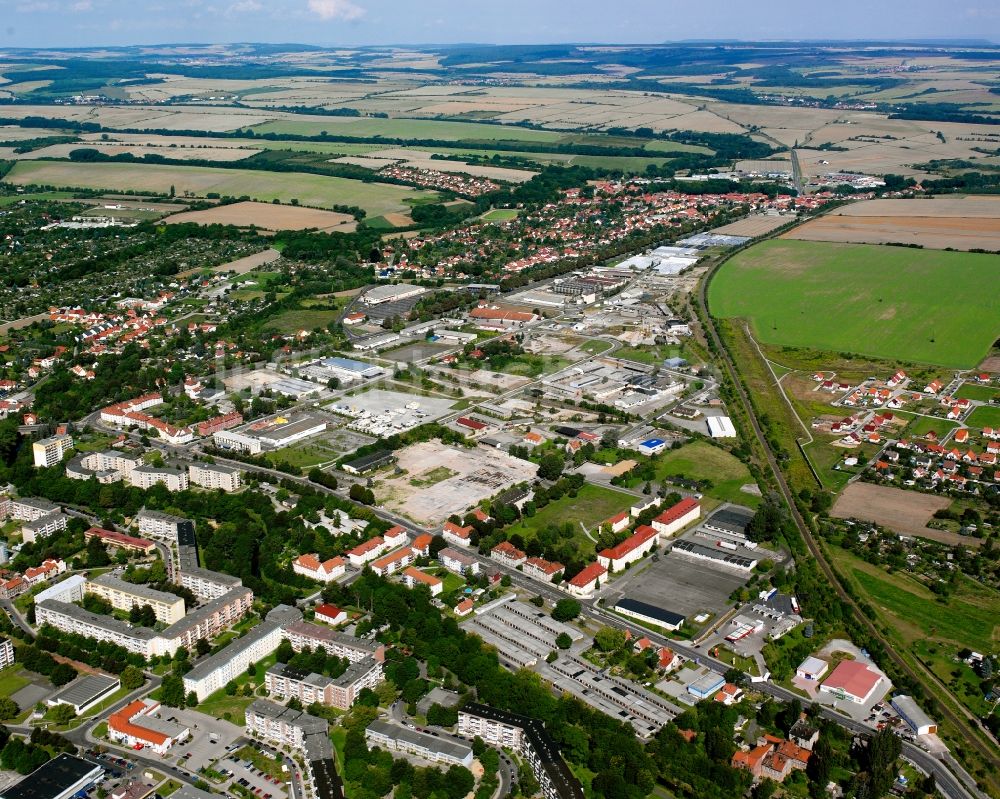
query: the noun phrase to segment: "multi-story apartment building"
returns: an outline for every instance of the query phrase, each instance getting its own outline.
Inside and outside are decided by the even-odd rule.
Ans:
[[[101,483],[108,483],[117,482],[123,479],[128,479],[132,471],[143,464],[142,458],[115,450],[108,450],[101,452],[92,452],[73,459],[66,465],[66,476],[71,478],[84,480],[95,478]]]
[[[285,626],[285,634],[295,651],[301,651],[305,646],[314,649],[321,645],[328,655],[334,655],[341,658],[346,658],[353,663],[370,656],[380,662],[384,660],[384,646],[376,642],[358,638],[331,628],[302,621],[295,621]]]
[[[190,590],[201,600],[212,600],[220,598],[234,589],[242,587],[240,578],[190,565],[181,568],[179,581],[182,586]]]
[[[350,665],[341,676],[333,678],[314,673],[307,673],[282,663],[275,664],[265,673],[265,684],[269,692],[285,700],[292,697],[299,699],[306,706],[315,702],[345,710],[350,708],[361,691],[365,688],[374,689],[383,679],[382,664],[369,656]]]
[[[282,640],[285,626],[292,621],[301,619],[301,612],[294,608],[280,605],[268,613],[266,619],[241,638],[237,638],[216,654],[199,662],[183,677],[185,694],[193,691],[200,701],[223,687],[253,664],[266,657],[276,650]]]
[[[477,575],[480,569],[479,561],[474,557],[458,550],[449,547],[441,550],[438,554],[438,558],[442,565],[448,570],[460,575],[464,575],[468,574]]]
[[[391,751],[400,751],[410,753],[428,761],[470,767],[473,759],[473,752],[469,746],[410,728],[376,719],[365,729],[365,738],[372,745]]]
[[[181,620],[185,614],[184,600],[177,595],[152,589],[144,585],[129,583],[110,573],[105,573],[87,582],[86,591],[97,595],[107,600],[115,609],[127,611],[134,607],[151,606],[156,615],[157,620],[169,625]]]
[[[24,522],[21,529],[23,539],[25,543],[32,543],[37,540],[48,537],[57,532],[66,528],[68,517],[62,513],[60,508],[50,513]]]
[[[300,750],[305,750],[310,736],[315,735],[327,736],[328,725],[327,721],[300,711],[293,710],[266,699],[257,699],[246,708],[245,719],[247,732],[275,745],[288,746]]]
[[[6,668],[14,664],[14,648],[11,640],[7,638],[2,638],[0,641],[0,670]]]
[[[24,521],[33,521],[61,510],[60,506],[46,500],[37,498],[10,499],[9,516],[14,519]]]
[[[325,583],[328,583],[344,575],[346,571],[346,561],[341,557],[335,557],[321,562],[316,553],[301,555],[292,561],[292,568],[294,573]]]
[[[147,658],[155,655],[172,654],[173,650],[168,650],[166,640],[152,629],[131,625],[113,617],[95,614],[73,604],[57,600],[50,599],[35,603],[36,613],[36,620],[39,625],[49,624],[58,629],[93,638],[99,641],[109,641]]]
[[[551,582],[556,574],[563,572],[565,568],[562,563],[548,561],[544,559],[536,557],[532,557],[525,560],[522,570],[526,576],[546,582]]]
[[[148,489],[158,484],[163,484],[171,493],[186,490],[189,486],[188,474],[179,469],[163,467],[142,466],[132,470],[129,476],[130,485],[143,489]]]
[[[142,509],[137,516],[138,529],[140,533],[162,540],[178,541],[183,532],[189,531],[193,539],[194,533],[194,522],[188,519],[156,511]]]
[[[161,634],[167,641],[172,652],[182,645],[189,649],[195,646],[200,639],[210,640],[236,624],[252,610],[253,595],[250,589],[240,586],[190,611],[179,621],[163,630]]]
[[[493,547],[490,553],[490,558],[510,568],[516,568],[524,565],[527,559],[526,553],[518,549],[508,541],[503,541]]]
[[[239,489],[242,484],[241,478],[242,474],[239,469],[221,465],[198,463],[189,464],[188,476],[191,484],[214,490],[222,490],[226,492],[233,492]]]
[[[406,546],[393,551],[371,562],[371,568],[374,573],[380,576],[388,576],[404,568],[412,563],[414,559],[413,553],[410,547]]]
[[[527,761],[546,799],[583,799],[584,795],[582,785],[572,773],[562,757],[557,746],[545,729],[543,722],[476,703],[468,703],[459,711],[458,734],[469,739],[478,736],[485,742],[494,746],[512,749]]]
[[[73,448],[73,438],[68,434],[61,434],[33,442],[32,449],[35,468],[48,468],[61,462],[66,452]]]

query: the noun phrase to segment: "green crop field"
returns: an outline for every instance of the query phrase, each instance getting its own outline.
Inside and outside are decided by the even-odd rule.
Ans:
[[[963,398],[985,402],[990,402],[995,398],[1000,397],[1000,389],[985,385],[979,385],[972,383],[964,383],[954,395],[958,398]]]
[[[967,420],[968,425],[976,428],[991,427],[996,428],[1000,427],[1000,407],[994,406],[980,406],[974,410]]]
[[[766,343],[965,368],[972,367],[981,360],[1000,333],[996,296],[1000,295],[1000,272],[994,255],[924,250],[885,246],[823,243],[773,239],[753,247],[728,261],[711,283],[709,297],[712,314],[720,318],[749,318],[758,339]]]
[[[563,139],[565,134],[559,132],[534,130],[521,127],[424,119],[331,117],[306,120],[281,120],[264,123],[253,127],[254,134],[272,133],[313,136],[326,132],[331,135],[419,139],[492,141],[497,140],[535,142],[555,142]]]
[[[213,192],[224,196],[247,197],[268,202],[275,199],[288,204],[294,197],[303,205],[326,208],[339,204],[361,206],[372,216],[408,210],[407,200],[435,197],[434,193],[418,191],[407,187],[378,183],[369,183],[343,178],[303,173],[285,173],[209,167],[116,163],[81,163],[53,161],[20,161],[3,180],[18,185],[45,185],[65,187],[168,193],[173,185],[179,198],[189,192],[196,196],[203,196]]]
[[[480,218],[485,222],[498,222],[507,221],[516,218],[519,213],[517,209],[494,209],[485,214]]]

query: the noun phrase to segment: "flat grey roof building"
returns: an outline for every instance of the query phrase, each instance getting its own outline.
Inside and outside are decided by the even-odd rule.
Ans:
[[[76,713],[80,714],[92,705],[109,695],[120,687],[120,680],[116,677],[100,674],[91,674],[82,676],[72,681],[56,694],[46,701],[51,706],[65,704],[73,706]]]
[[[366,734],[370,733],[378,742],[378,738],[392,739],[411,751],[416,750],[423,750],[457,763],[471,761],[472,751],[470,747],[414,730],[414,729],[376,719],[366,729]]]

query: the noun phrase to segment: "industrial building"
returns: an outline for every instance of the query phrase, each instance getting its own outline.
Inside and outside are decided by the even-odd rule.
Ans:
[[[679,630],[685,620],[684,616],[644,602],[628,598],[622,598],[614,605],[614,610],[619,613],[636,619],[644,623],[653,625],[670,630]]]
[[[118,690],[121,686],[119,678],[98,673],[79,676],[54,695],[46,700],[46,704],[52,708],[60,704],[65,704],[73,707],[75,715],[80,715]]]
[[[909,725],[916,735],[936,734],[938,725],[923,711],[912,697],[900,694],[890,700],[891,705],[905,722]]]
[[[0,792],[0,799],[68,799],[91,789],[104,776],[104,769],[90,761],[62,752],[13,785]]]

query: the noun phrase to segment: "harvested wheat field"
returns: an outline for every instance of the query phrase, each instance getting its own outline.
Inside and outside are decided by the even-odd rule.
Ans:
[[[264,231],[317,229],[323,232],[350,232],[356,229],[356,222],[353,216],[347,214],[310,208],[245,201],[221,206],[205,210],[184,212],[169,217],[165,221],[170,224],[191,222],[204,225],[219,224],[246,227],[254,226]]]
[[[815,241],[846,243],[897,243],[918,245],[932,249],[987,250],[1000,250],[1000,197],[976,197],[917,199],[879,199],[852,204],[812,220],[784,234],[784,238]]]
[[[917,536],[949,544],[961,544],[978,547],[978,540],[947,531],[931,529],[926,526],[935,511],[948,507],[951,499],[885,486],[856,482],[849,485],[839,497],[831,510],[831,515],[840,518],[853,518],[873,522],[905,535]]]
[[[710,233],[734,236],[756,237],[770,232],[795,220],[793,216],[761,215],[753,215],[712,230]]]

